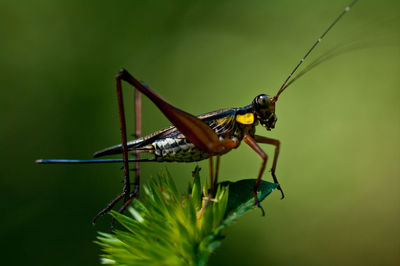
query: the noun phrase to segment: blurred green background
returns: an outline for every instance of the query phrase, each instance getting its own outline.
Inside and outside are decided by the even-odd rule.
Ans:
[[[35,165],[34,160],[40,158],[90,158],[93,152],[120,141],[114,75],[123,67],[148,84],[173,104],[196,115],[225,107],[245,106],[259,93],[274,94],[300,58],[349,1],[76,1],[4,1],[0,3],[0,75],[1,141],[0,218],[1,260],[3,265],[95,265],[99,263],[99,248],[92,243],[98,230],[107,231],[110,218],[100,219],[96,228],[91,225],[92,217],[122,190],[120,165],[73,166],[59,165]],[[318,66],[286,90],[277,104],[278,123],[271,133],[259,127],[258,134],[280,139],[282,143],[277,174],[288,198],[281,201],[279,193],[275,191],[263,204],[268,216],[260,217],[260,211],[252,211],[227,231],[225,243],[211,258],[210,265],[400,265],[400,103],[400,15],[400,1],[360,1],[328,35],[306,63],[338,47],[338,55]],[[256,177],[261,159],[243,143],[238,149],[222,157],[221,175],[223,180]],[[143,181],[154,175],[166,165],[183,190],[191,179],[191,172],[195,164],[153,164],[143,165]],[[146,98],[143,104],[143,132],[148,133],[170,124]],[[204,177],[207,173],[207,162],[201,162]],[[272,155],[273,149],[265,145],[265,150]],[[133,111],[129,111],[128,121],[132,121]],[[132,104],[132,98],[127,97],[127,104]],[[271,179],[266,172],[265,180]]]

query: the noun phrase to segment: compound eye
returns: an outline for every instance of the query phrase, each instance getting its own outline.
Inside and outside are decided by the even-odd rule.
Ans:
[[[270,102],[267,95],[263,94],[261,95],[259,95],[257,101],[258,104],[263,107],[268,107]]]

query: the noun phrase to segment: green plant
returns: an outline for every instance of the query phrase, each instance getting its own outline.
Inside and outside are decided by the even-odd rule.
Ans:
[[[189,194],[181,195],[178,191],[173,180],[167,170],[162,171],[157,178],[153,178],[144,188],[144,192],[140,199],[134,201],[128,209],[130,217],[112,210],[111,214],[123,228],[114,230],[113,234],[104,233],[100,232],[96,242],[101,246],[104,253],[101,255],[103,264],[132,265],[205,265],[209,256],[220,244],[223,237],[221,231],[238,217],[254,207],[252,188],[254,187],[255,179],[241,180],[237,182],[223,182],[219,184],[215,198],[209,201],[205,187],[200,184],[199,168],[195,167],[193,184],[189,189]],[[261,201],[277,187],[278,185],[261,180],[257,197]]]

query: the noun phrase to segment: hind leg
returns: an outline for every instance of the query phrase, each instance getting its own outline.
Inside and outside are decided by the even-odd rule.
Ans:
[[[139,193],[140,181],[140,164],[139,160],[135,161],[135,173],[134,190],[131,194],[131,185],[130,180],[129,165],[127,143],[126,123],[125,116],[124,106],[123,101],[123,95],[121,82],[123,79],[120,72],[116,77],[116,86],[118,105],[119,114],[120,120],[120,127],[122,146],[123,163],[124,177],[124,183],[123,192],[119,195],[111,202],[101,211],[97,214],[93,220],[94,225],[98,217],[103,216],[108,212],[123,198],[124,200],[124,204],[120,211],[123,212],[129,202],[134,198],[138,197]],[[135,135],[138,139],[141,135],[141,95],[140,91],[136,90],[134,95],[135,109],[134,107],[135,115]],[[140,155],[139,151],[135,151],[135,158],[140,160]]]

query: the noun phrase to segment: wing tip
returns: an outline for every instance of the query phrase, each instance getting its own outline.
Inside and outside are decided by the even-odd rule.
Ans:
[[[117,146],[110,147],[93,153],[93,157],[95,158],[102,157],[107,155],[111,155],[118,154],[122,152],[122,148],[121,145],[117,145]]]

